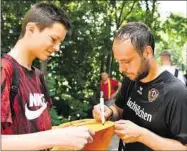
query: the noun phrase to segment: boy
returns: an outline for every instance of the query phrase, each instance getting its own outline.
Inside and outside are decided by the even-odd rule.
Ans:
[[[64,41],[66,34],[70,28],[70,23],[64,11],[51,4],[41,2],[34,5],[25,15],[20,36],[16,44],[10,52],[2,58],[2,66],[1,71],[2,75],[1,88],[1,120],[2,146],[2,150],[36,150],[47,149],[56,146],[62,146],[66,150],[81,150],[87,142],[92,142],[93,138],[94,132],[85,127],[70,127],[63,129],[55,129],[51,130],[51,123],[49,111],[51,106],[51,102],[44,82],[44,78],[42,74],[39,70],[32,66],[32,62],[37,58],[41,60],[47,60],[51,55],[53,53],[59,50],[60,43]],[[13,73],[16,67],[19,74],[19,88],[11,104],[12,99],[10,95]]]

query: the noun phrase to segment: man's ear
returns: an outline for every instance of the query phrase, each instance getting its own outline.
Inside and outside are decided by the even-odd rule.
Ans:
[[[31,22],[30,22],[26,25],[26,29],[25,34],[29,36],[33,34],[35,30],[36,32],[37,28],[37,27],[35,23]]]
[[[153,51],[151,46],[146,46],[144,49],[143,53],[143,57],[147,59],[150,58],[154,57],[153,56]]]

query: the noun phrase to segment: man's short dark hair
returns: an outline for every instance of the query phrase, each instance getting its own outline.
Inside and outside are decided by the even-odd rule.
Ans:
[[[40,30],[41,31],[47,27],[53,26],[52,25],[56,22],[61,23],[66,29],[68,32],[71,27],[69,19],[66,13],[61,9],[50,3],[44,2],[40,2],[35,4],[34,4],[26,14],[23,21],[21,33],[19,38],[21,39],[25,34],[26,29],[26,25],[30,22],[36,23]]]
[[[151,31],[145,24],[137,22],[130,22],[126,24],[120,27],[120,28],[117,32],[114,37],[114,39],[125,40],[130,39],[132,44],[136,49],[138,52],[138,53],[142,54],[145,46],[151,46],[153,51],[153,55],[154,55],[154,51],[155,43],[153,33],[152,35]]]

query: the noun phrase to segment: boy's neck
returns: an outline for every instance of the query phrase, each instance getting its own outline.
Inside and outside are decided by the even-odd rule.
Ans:
[[[11,50],[8,54],[14,58],[19,64],[28,69],[31,70],[32,63],[34,59],[35,58],[32,58],[30,54],[28,49],[27,49],[25,45],[22,41],[23,40],[19,40],[16,44]]]

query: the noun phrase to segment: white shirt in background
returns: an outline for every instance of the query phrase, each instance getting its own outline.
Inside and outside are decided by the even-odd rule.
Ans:
[[[172,74],[175,75],[175,69],[178,69],[176,67],[168,65],[162,65],[161,68],[161,72],[162,72],[166,70]],[[185,85],[185,78],[182,73],[182,72],[178,70],[178,74],[177,78],[183,82]]]

